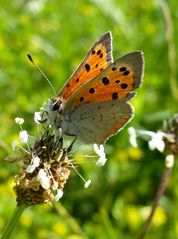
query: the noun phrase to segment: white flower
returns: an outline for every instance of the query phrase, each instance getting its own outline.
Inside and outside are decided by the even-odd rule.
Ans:
[[[136,141],[136,135],[141,136],[147,136],[152,139],[148,142],[149,149],[152,150],[156,149],[160,151],[161,152],[163,152],[165,147],[165,144],[163,140],[163,137],[167,135],[163,132],[159,131],[155,133],[155,132],[144,130],[136,130],[132,128],[128,130],[130,131],[129,132],[132,138],[131,140],[130,138],[131,143],[133,144],[137,144]],[[135,136],[135,140],[134,138]]]
[[[174,164],[174,155],[167,155],[166,157],[166,161],[165,161],[167,169],[168,168],[172,168]]]
[[[28,139],[28,134],[26,130],[22,130],[21,132],[20,130],[19,137],[21,142],[23,143],[27,143]]]
[[[41,119],[42,121],[41,112],[35,112],[34,117],[34,121],[38,124],[40,124]]]
[[[103,166],[106,162],[107,161],[106,156],[104,150],[104,146],[103,145],[99,145],[99,146],[96,144],[94,144],[94,150],[96,153],[97,155],[98,153],[99,158],[96,163],[97,166]]]
[[[63,195],[63,192],[60,188],[59,190],[58,188],[57,193],[54,197],[55,202],[56,201],[59,201],[60,197],[61,199]]]
[[[24,123],[24,119],[22,118],[16,117],[15,119],[15,123],[21,125]]]
[[[18,142],[19,141],[16,140],[12,141],[12,150],[15,151],[17,144],[18,146]]]
[[[165,144],[163,140],[163,136],[166,135],[162,132],[153,133],[155,132],[153,132],[149,132],[153,134],[149,135],[152,137],[150,141],[148,143],[149,149],[152,150],[156,149],[160,151],[161,152],[163,152],[165,147]]]
[[[91,183],[91,180],[87,180],[84,185],[84,188],[87,189]]]
[[[132,127],[129,127],[128,130],[128,132],[130,136],[129,140],[132,146],[134,147],[138,147],[137,140],[136,130]]]
[[[39,181],[42,187],[46,190],[50,188],[50,179],[44,170],[45,169],[40,169],[37,176],[37,181]]]
[[[37,156],[36,156],[31,159],[33,159],[33,163],[37,168],[40,164],[40,158]]]
[[[34,157],[33,156],[30,164],[30,165],[27,166],[26,171],[27,173],[31,173],[35,171],[34,170],[40,165],[40,158],[37,156]]]
[[[27,166],[26,171],[28,173],[33,173],[36,168],[35,165],[31,164]]]
[[[53,190],[57,190],[58,186],[58,182],[53,179],[53,184],[52,188]]]

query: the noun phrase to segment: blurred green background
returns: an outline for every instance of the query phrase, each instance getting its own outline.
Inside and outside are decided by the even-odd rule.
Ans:
[[[16,206],[15,197],[13,190],[13,177],[17,174],[20,167],[18,164],[9,164],[3,161],[4,157],[12,153],[11,142],[18,137],[19,127],[13,122],[16,116],[25,118],[24,128],[34,135],[37,130],[33,120],[33,113],[38,110],[47,99],[53,96],[52,91],[47,83],[26,57],[26,53],[30,52],[37,63],[43,70],[58,92],[63,84],[78,65],[94,42],[106,31],[112,31],[113,37],[113,51],[114,59],[131,51],[142,50],[145,55],[145,75],[142,87],[137,90],[138,95],[132,102],[136,110],[134,119],[116,136],[109,139],[106,146],[108,160],[105,166],[97,168],[92,159],[81,156],[85,146],[75,146],[74,158],[83,162],[77,168],[86,179],[90,178],[93,182],[86,191],[80,178],[73,172],[66,185],[63,197],[54,209],[49,204],[29,208],[24,212],[16,229],[13,238],[29,238],[46,239],[53,238],[80,239],[84,238],[111,239],[119,238],[129,239],[137,238],[142,229],[158,187],[164,170],[164,160],[165,156],[157,151],[149,151],[147,142],[140,139],[138,148],[134,148],[129,144],[128,126],[155,131],[162,128],[163,120],[168,119],[177,111],[178,96],[176,90],[177,74],[176,70],[177,64],[176,58],[178,50],[176,44],[178,40],[178,11],[177,0],[171,0],[166,2],[157,0],[136,1],[112,0],[90,0],[86,1],[78,0],[74,1],[42,0],[27,1],[23,0],[7,0],[0,2],[0,153],[0,231],[7,222]],[[162,198],[151,228],[147,238],[178,239],[178,176],[177,172],[178,166],[176,162],[165,194]],[[92,149],[88,149],[88,154],[93,154]]]

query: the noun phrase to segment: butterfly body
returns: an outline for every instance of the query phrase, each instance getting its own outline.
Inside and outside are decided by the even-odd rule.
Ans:
[[[75,136],[85,143],[90,144],[96,143],[101,144],[105,142],[107,138],[121,130],[124,126],[133,116],[133,107],[130,105],[129,100],[134,97],[135,93],[133,90],[139,87],[142,81],[143,69],[143,53],[140,51],[133,52],[123,56],[114,62],[113,63],[112,58],[111,33],[107,32],[96,42],[75,72],[66,83],[55,99],[49,100],[45,108],[45,116],[48,124],[57,129],[61,128],[63,133],[67,135]]]

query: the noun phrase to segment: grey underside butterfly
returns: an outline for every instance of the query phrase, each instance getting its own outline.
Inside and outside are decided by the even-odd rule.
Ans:
[[[55,99],[49,100],[46,106],[45,112],[47,113],[47,123],[56,128],[61,128],[63,133],[67,135],[73,135],[85,143],[90,144],[103,144],[107,138],[116,133],[125,126],[125,125],[133,116],[133,108],[128,101],[135,96],[134,89],[140,87],[143,75],[144,63],[143,52],[139,51],[132,52],[125,55],[113,62],[112,57],[112,41],[111,33],[107,32],[94,44],[80,65],[65,84]]]

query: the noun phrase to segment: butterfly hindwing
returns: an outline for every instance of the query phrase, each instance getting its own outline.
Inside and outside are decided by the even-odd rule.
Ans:
[[[106,67],[112,63],[112,37],[110,32],[107,32],[94,44],[88,53],[85,57],[83,61],[73,74],[71,76],[65,84],[61,91],[59,92],[58,97],[62,98],[65,100],[69,99],[69,98],[79,87],[93,78],[106,68]]]
[[[66,103],[64,108],[64,112],[70,110],[73,108],[77,108],[84,104],[89,103],[97,103],[110,101],[115,100],[119,100],[119,101],[123,100],[127,101],[133,97],[135,93],[133,91],[134,89],[139,87],[141,83],[142,79],[144,65],[143,58],[143,53],[139,51],[137,52],[133,52],[123,56],[110,65],[97,76],[81,86],[81,87],[74,92],[74,93]]]
[[[123,128],[126,123],[132,118],[133,114],[133,109],[129,103],[124,101],[119,101],[111,100],[113,101],[98,103],[91,103],[85,104],[78,108],[73,111],[69,118],[63,121],[62,128],[65,129],[63,133],[70,135],[75,135],[84,142],[88,144],[95,143],[99,144],[103,144],[107,138],[116,133]]]

